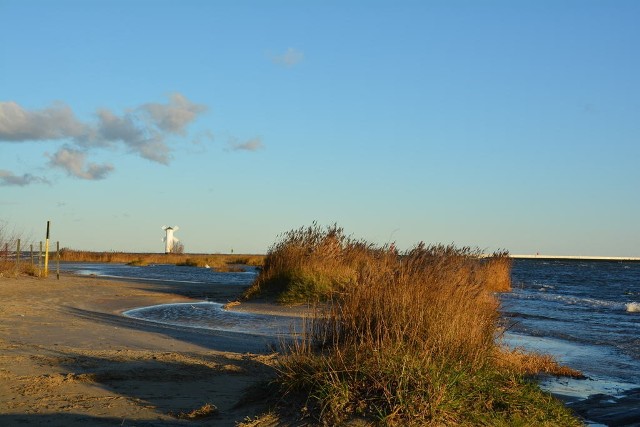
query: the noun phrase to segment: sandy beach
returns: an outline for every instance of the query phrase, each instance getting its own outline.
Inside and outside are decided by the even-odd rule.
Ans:
[[[252,385],[271,378],[273,370],[268,338],[250,335],[180,328],[132,319],[120,315],[124,311],[141,306],[208,299],[224,303],[234,300],[243,288],[238,286],[214,287],[210,285],[132,282],[66,275],[57,280],[54,275],[46,279],[26,278],[0,278],[0,425],[35,425],[66,426],[104,425],[133,426],[200,425],[230,426],[254,416],[265,409],[259,404],[241,404],[245,390]],[[199,411],[211,414],[202,418],[186,419]],[[242,309],[260,310],[261,304],[249,308],[243,304]],[[265,306],[265,311],[278,309]]]

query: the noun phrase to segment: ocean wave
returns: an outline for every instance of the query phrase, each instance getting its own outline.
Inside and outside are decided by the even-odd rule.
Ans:
[[[626,310],[628,312],[640,312],[640,303],[636,302],[633,302],[625,304]]]
[[[530,300],[538,300],[550,302],[554,302],[583,307],[617,311],[636,312],[640,312],[640,302],[634,302],[626,303],[600,299],[561,295],[549,293],[541,290],[534,294],[530,293],[511,294],[508,299],[512,298]]]

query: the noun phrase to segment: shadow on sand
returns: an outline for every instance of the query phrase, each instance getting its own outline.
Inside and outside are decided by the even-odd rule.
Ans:
[[[24,426],[26,425],[39,426],[64,427],[69,426],[99,426],[146,427],[160,427],[186,425],[195,426],[208,424],[178,420],[153,420],[145,421],[135,420],[129,421],[125,419],[106,417],[97,417],[80,414],[73,414],[61,413],[59,414],[10,414],[6,415],[0,414],[0,425],[5,426]],[[224,425],[212,423],[209,425]],[[230,426],[235,424],[227,424]]]
[[[281,344],[277,338],[246,333],[218,331],[209,329],[184,327],[146,321],[122,316],[70,307],[66,307],[64,311],[77,317],[106,324],[119,328],[128,328],[133,330],[165,335],[170,338],[197,345],[211,350],[238,353],[267,353],[279,348]]]

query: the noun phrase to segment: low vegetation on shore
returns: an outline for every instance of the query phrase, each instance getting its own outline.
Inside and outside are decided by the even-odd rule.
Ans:
[[[200,267],[207,267],[219,271],[240,271],[240,266],[244,265],[255,266],[262,266],[265,256],[258,254],[227,254],[139,253],[112,251],[86,251],[63,248],[57,254],[52,246],[49,250],[49,262],[59,261],[70,262],[123,263],[136,266],[144,266],[152,264],[173,264],[181,266]],[[41,268],[37,265],[44,259],[44,254],[40,252],[41,248],[37,248],[23,239],[20,233],[11,230],[6,223],[0,221],[0,276],[15,276],[24,275],[39,276]],[[16,255],[20,252],[20,260]]]
[[[9,261],[4,259],[0,259],[0,277],[17,277],[23,275],[37,277],[41,276],[38,267],[28,262],[22,262],[17,264],[14,260]]]
[[[24,262],[16,262],[15,258],[12,256],[19,246],[22,237],[20,233],[10,229],[7,223],[0,221],[0,277],[16,277],[22,275],[38,276],[40,271],[31,263],[26,261]],[[26,245],[22,241],[23,249]]]
[[[582,425],[560,402],[540,390],[530,376],[542,371],[554,373],[559,367],[550,357],[526,354],[519,350],[506,350],[498,344],[501,328],[496,291],[510,290],[510,258],[502,252],[486,257],[479,250],[421,243],[401,254],[392,245],[378,246],[348,237],[337,225],[324,228],[314,225],[285,233],[265,257],[264,269],[244,297],[271,296],[285,303],[319,303],[319,315],[307,322],[301,338],[281,357],[276,385],[281,397],[280,407],[295,408],[297,416],[311,418],[324,425],[338,425],[356,420],[391,426],[410,425]]]
[[[174,264],[178,266],[209,268],[219,272],[226,272],[243,271],[242,265],[261,266],[265,255],[221,254],[161,254],[139,253],[78,251],[62,248],[60,252],[60,261],[71,262],[123,263],[134,266],[146,266],[152,264]],[[42,261],[43,255],[36,252],[29,259],[29,252],[22,251],[22,259],[17,263],[12,250],[11,255],[0,253],[0,276],[10,277],[16,277],[21,275],[40,276],[41,268],[38,264]],[[49,257],[50,269],[57,256],[54,252],[50,252]]]
[[[190,254],[132,253],[111,251],[99,252],[74,250],[65,248],[60,251],[60,261],[86,262],[125,263],[130,265],[145,266],[151,264],[173,264],[182,266],[203,267],[208,266],[219,271],[227,271],[232,270],[234,265],[242,265],[261,266],[264,260],[265,255],[247,254]]]

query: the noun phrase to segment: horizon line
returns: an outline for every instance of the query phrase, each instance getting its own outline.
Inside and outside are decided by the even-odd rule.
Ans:
[[[640,257],[612,256],[592,256],[570,255],[556,255],[534,254],[530,255],[524,254],[510,254],[509,257],[516,259],[555,259],[578,260],[611,261],[640,261]]]

